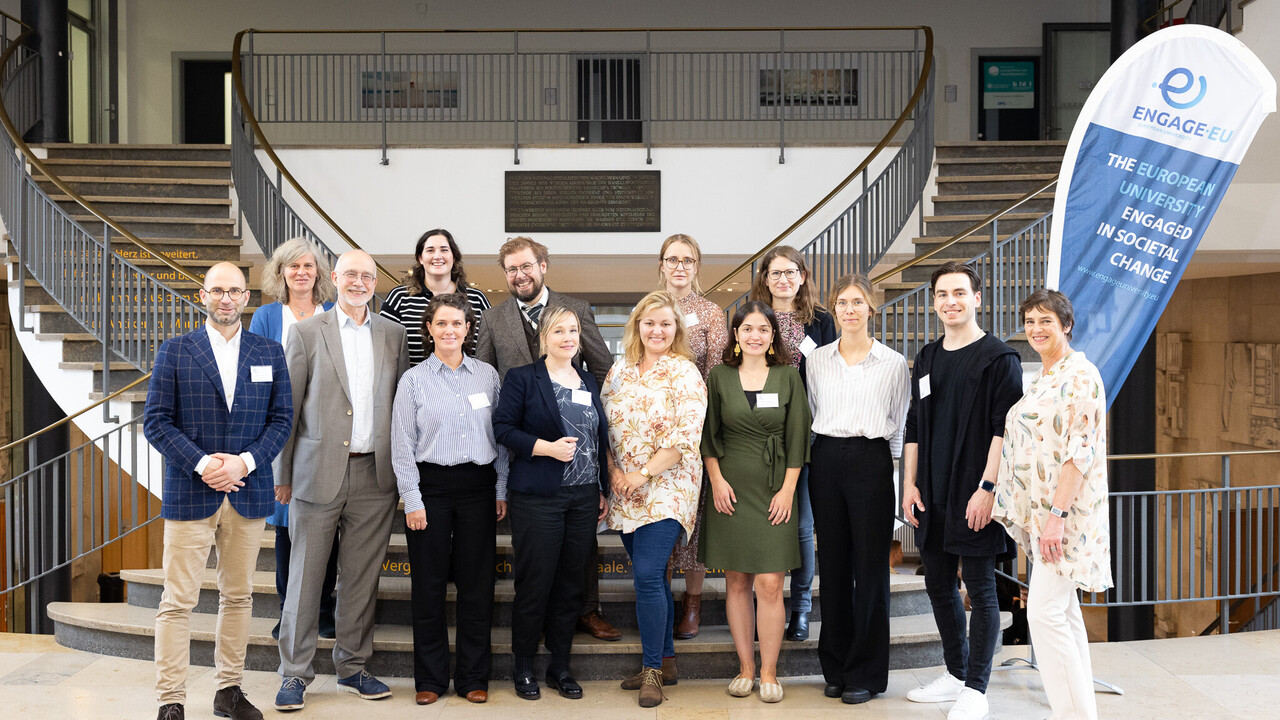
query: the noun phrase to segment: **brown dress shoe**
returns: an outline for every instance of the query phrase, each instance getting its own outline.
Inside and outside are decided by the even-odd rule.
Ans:
[[[488,696],[487,690],[475,690],[468,692],[465,696],[466,700],[472,703],[481,704],[487,702]]]
[[[661,670],[661,685],[668,686],[678,684],[678,671],[675,657],[663,658]],[[637,690],[641,688],[645,674],[643,667],[641,672],[622,681],[621,688],[625,690]]]
[[[416,693],[415,698],[416,705],[429,705],[434,703],[439,699],[439,695],[437,693],[429,691],[421,691]]]
[[[605,618],[597,611],[593,611],[580,617],[577,626],[578,631],[587,633],[598,639],[606,641],[618,641],[622,634]]]
[[[684,593],[677,621],[673,633],[674,639],[690,639],[695,637],[699,634],[701,599],[701,594]]]

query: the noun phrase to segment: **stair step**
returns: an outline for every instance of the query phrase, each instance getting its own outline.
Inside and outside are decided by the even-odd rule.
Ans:
[[[214,198],[134,197],[110,196],[86,196],[84,199],[106,215],[115,218],[131,216],[154,218],[229,218],[231,201],[228,197]],[[80,212],[80,204],[67,195],[60,194],[51,196],[65,211],[71,214]]]
[[[229,218],[157,217],[147,216],[113,216],[113,220],[143,240],[153,236],[161,236],[166,237],[191,235],[192,240],[205,236],[216,238],[231,238],[236,224],[236,220]],[[101,237],[103,222],[94,215],[72,215],[72,219],[81,224],[96,237]]]
[[[1060,170],[1062,162],[1061,158],[1027,156],[1025,157],[959,158],[940,158],[936,160],[939,177],[957,176],[994,175],[1001,176],[1013,174],[1057,174]]]
[[[230,161],[178,160],[101,160],[74,158],[49,158],[42,161],[43,165],[49,167],[59,176],[65,175],[74,176],[89,175],[123,177],[228,179],[230,175]]]
[[[223,144],[126,144],[104,143],[49,143],[39,146],[46,150],[49,158],[95,160],[131,160],[176,161],[190,160],[209,161],[229,160],[230,146]]]
[[[173,198],[228,198],[231,179],[213,178],[168,178],[118,177],[83,175],[76,176],[60,175],[61,179],[83,194],[102,195],[164,197]],[[46,193],[53,195],[61,191],[46,177],[37,173],[33,177]]]
[[[939,142],[934,145],[938,159],[1006,157],[1054,157],[1061,159],[1065,152],[1066,141],[1040,141],[977,141]]]
[[[995,208],[990,211],[972,215],[962,214],[945,214],[925,216],[926,235],[952,237],[965,231],[999,208]],[[1016,232],[1047,214],[1049,210],[1007,213],[996,220],[998,225],[997,232],[1001,227],[1011,229]],[[989,223],[976,232],[989,232]]]

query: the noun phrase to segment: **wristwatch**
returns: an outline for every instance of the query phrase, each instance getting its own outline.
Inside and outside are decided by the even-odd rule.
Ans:
[[[1050,510],[1051,514],[1060,518],[1065,518],[1068,514],[1068,510],[1058,508],[1057,506],[1051,506]]]
[[[652,479],[653,476],[647,468],[647,466],[642,465],[638,472],[647,480]]]
[[[980,489],[990,493],[994,493],[996,486],[994,482],[988,480],[984,480],[980,482]]]

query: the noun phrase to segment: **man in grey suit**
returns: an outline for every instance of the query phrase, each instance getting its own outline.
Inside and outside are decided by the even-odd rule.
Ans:
[[[332,655],[340,689],[373,700],[391,696],[389,688],[364,670],[373,648],[373,627],[380,565],[385,556],[398,496],[391,460],[391,412],[398,381],[410,366],[404,326],[368,311],[377,281],[376,264],[366,252],[352,251],[340,256],[331,277],[339,289],[336,307],[295,324],[285,354],[293,390],[294,430],[277,460],[275,479],[277,500],[289,504],[291,550],[288,589],[281,619],[279,645],[283,683],[274,703],[277,710],[300,710],[304,705],[305,686],[315,677],[312,662],[316,649],[320,593],[335,532],[340,525],[343,539],[339,546],[335,644]]]
[[[495,367],[502,379],[510,368],[531,364],[538,356],[538,321],[544,310],[551,306],[563,306],[573,311],[579,318],[581,349],[579,360],[596,379],[599,387],[603,387],[605,378],[614,358],[602,338],[589,303],[552,291],[545,286],[544,278],[549,258],[548,248],[530,238],[520,236],[507,240],[498,251],[499,264],[504,270],[511,298],[485,312],[478,336],[477,358]],[[593,561],[588,563],[584,593],[584,603],[577,628],[601,640],[617,641],[622,635],[599,611],[599,548],[592,548]]]

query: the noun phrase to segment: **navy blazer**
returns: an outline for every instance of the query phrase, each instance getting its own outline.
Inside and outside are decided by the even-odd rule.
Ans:
[[[493,419],[495,439],[510,450],[510,472],[507,490],[545,496],[556,495],[563,479],[566,463],[547,456],[533,456],[533,448],[537,439],[553,442],[565,436],[562,419],[544,356],[530,364],[509,369],[504,379]],[[598,419],[599,488],[603,493],[608,486],[608,469],[606,457],[609,450],[608,422],[602,404],[597,384],[592,374],[579,367],[574,368],[591,395]]]
[[[144,413],[144,435],[165,459],[161,517],[174,520],[199,520],[212,516],[227,496],[238,513],[247,518],[264,518],[271,513],[275,502],[272,463],[289,436],[293,423],[291,384],[281,344],[242,330],[233,407],[227,408],[226,397],[205,325],[162,343],[153,366]],[[211,489],[194,470],[201,457],[219,452],[236,454],[251,452],[257,468],[244,479],[245,485],[237,492],[223,493]],[[252,381],[251,367],[270,366],[270,381]]]

